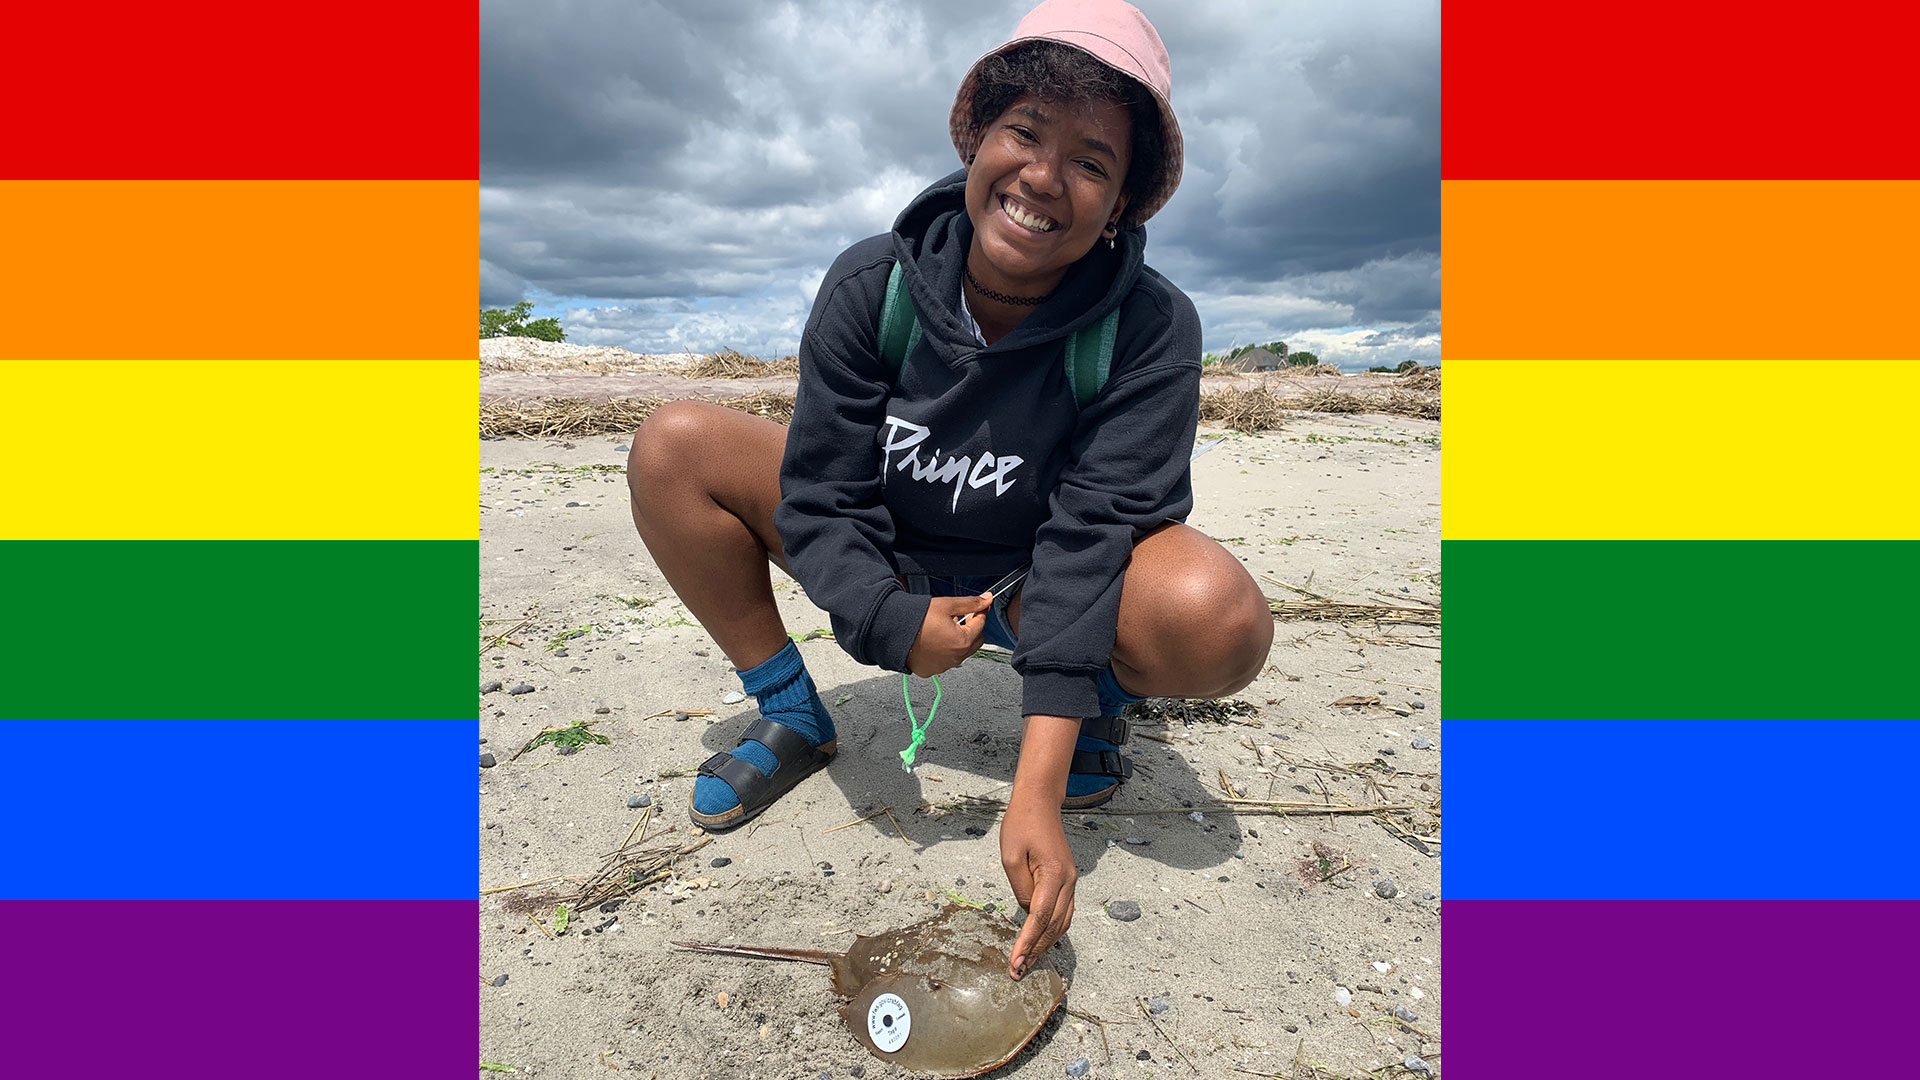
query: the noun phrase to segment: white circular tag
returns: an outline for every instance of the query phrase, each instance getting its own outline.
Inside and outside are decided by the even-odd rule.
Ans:
[[[898,1050],[908,1038],[911,1030],[911,1015],[906,1003],[895,994],[882,994],[873,1001],[868,1014],[868,1028],[871,1039],[880,1050],[891,1053]]]

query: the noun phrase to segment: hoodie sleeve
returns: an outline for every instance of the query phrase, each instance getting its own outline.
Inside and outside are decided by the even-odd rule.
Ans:
[[[878,357],[876,324],[892,262],[881,245],[866,241],[842,254],[826,276],[801,340],[799,386],[780,473],[782,500],[773,514],[787,562],[811,601],[827,611],[838,642],[857,662],[905,672],[907,656],[925,618],[929,599],[910,595],[896,582],[892,553],[895,525],[881,498],[881,470],[877,438],[894,381]]]
[[[1022,715],[1094,716],[1099,711],[1095,679],[1112,657],[1124,573],[1136,542],[1155,527],[1184,517],[1193,507],[1189,462],[1198,417],[1200,324],[1192,303],[1175,289],[1122,311],[1122,337],[1110,380],[1080,416],[1072,441],[1071,458],[1049,500],[1049,517],[1037,532],[1031,576],[1024,587],[1018,648],[1011,663],[1023,678]]]

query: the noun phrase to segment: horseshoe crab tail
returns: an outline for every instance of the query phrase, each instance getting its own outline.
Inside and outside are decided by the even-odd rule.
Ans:
[[[761,946],[704,942],[674,941],[671,945],[687,950],[755,958],[794,961],[825,965],[831,965],[837,954],[823,951]]]

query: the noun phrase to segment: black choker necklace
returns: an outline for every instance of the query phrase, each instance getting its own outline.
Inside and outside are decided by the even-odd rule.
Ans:
[[[995,291],[984,286],[971,274],[970,267],[963,263],[963,272],[968,282],[984,297],[998,302],[1020,306],[1037,306],[1054,296],[1053,292],[1037,297],[1017,297]]]

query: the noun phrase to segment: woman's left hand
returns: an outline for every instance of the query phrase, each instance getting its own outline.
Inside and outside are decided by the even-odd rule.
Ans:
[[[1035,958],[1044,953],[1064,934],[1072,922],[1077,871],[1065,835],[1057,797],[1051,802],[1016,785],[1001,824],[1001,853],[1003,868],[1016,899],[1029,913],[1011,951],[1009,972],[1016,979],[1023,977]]]

